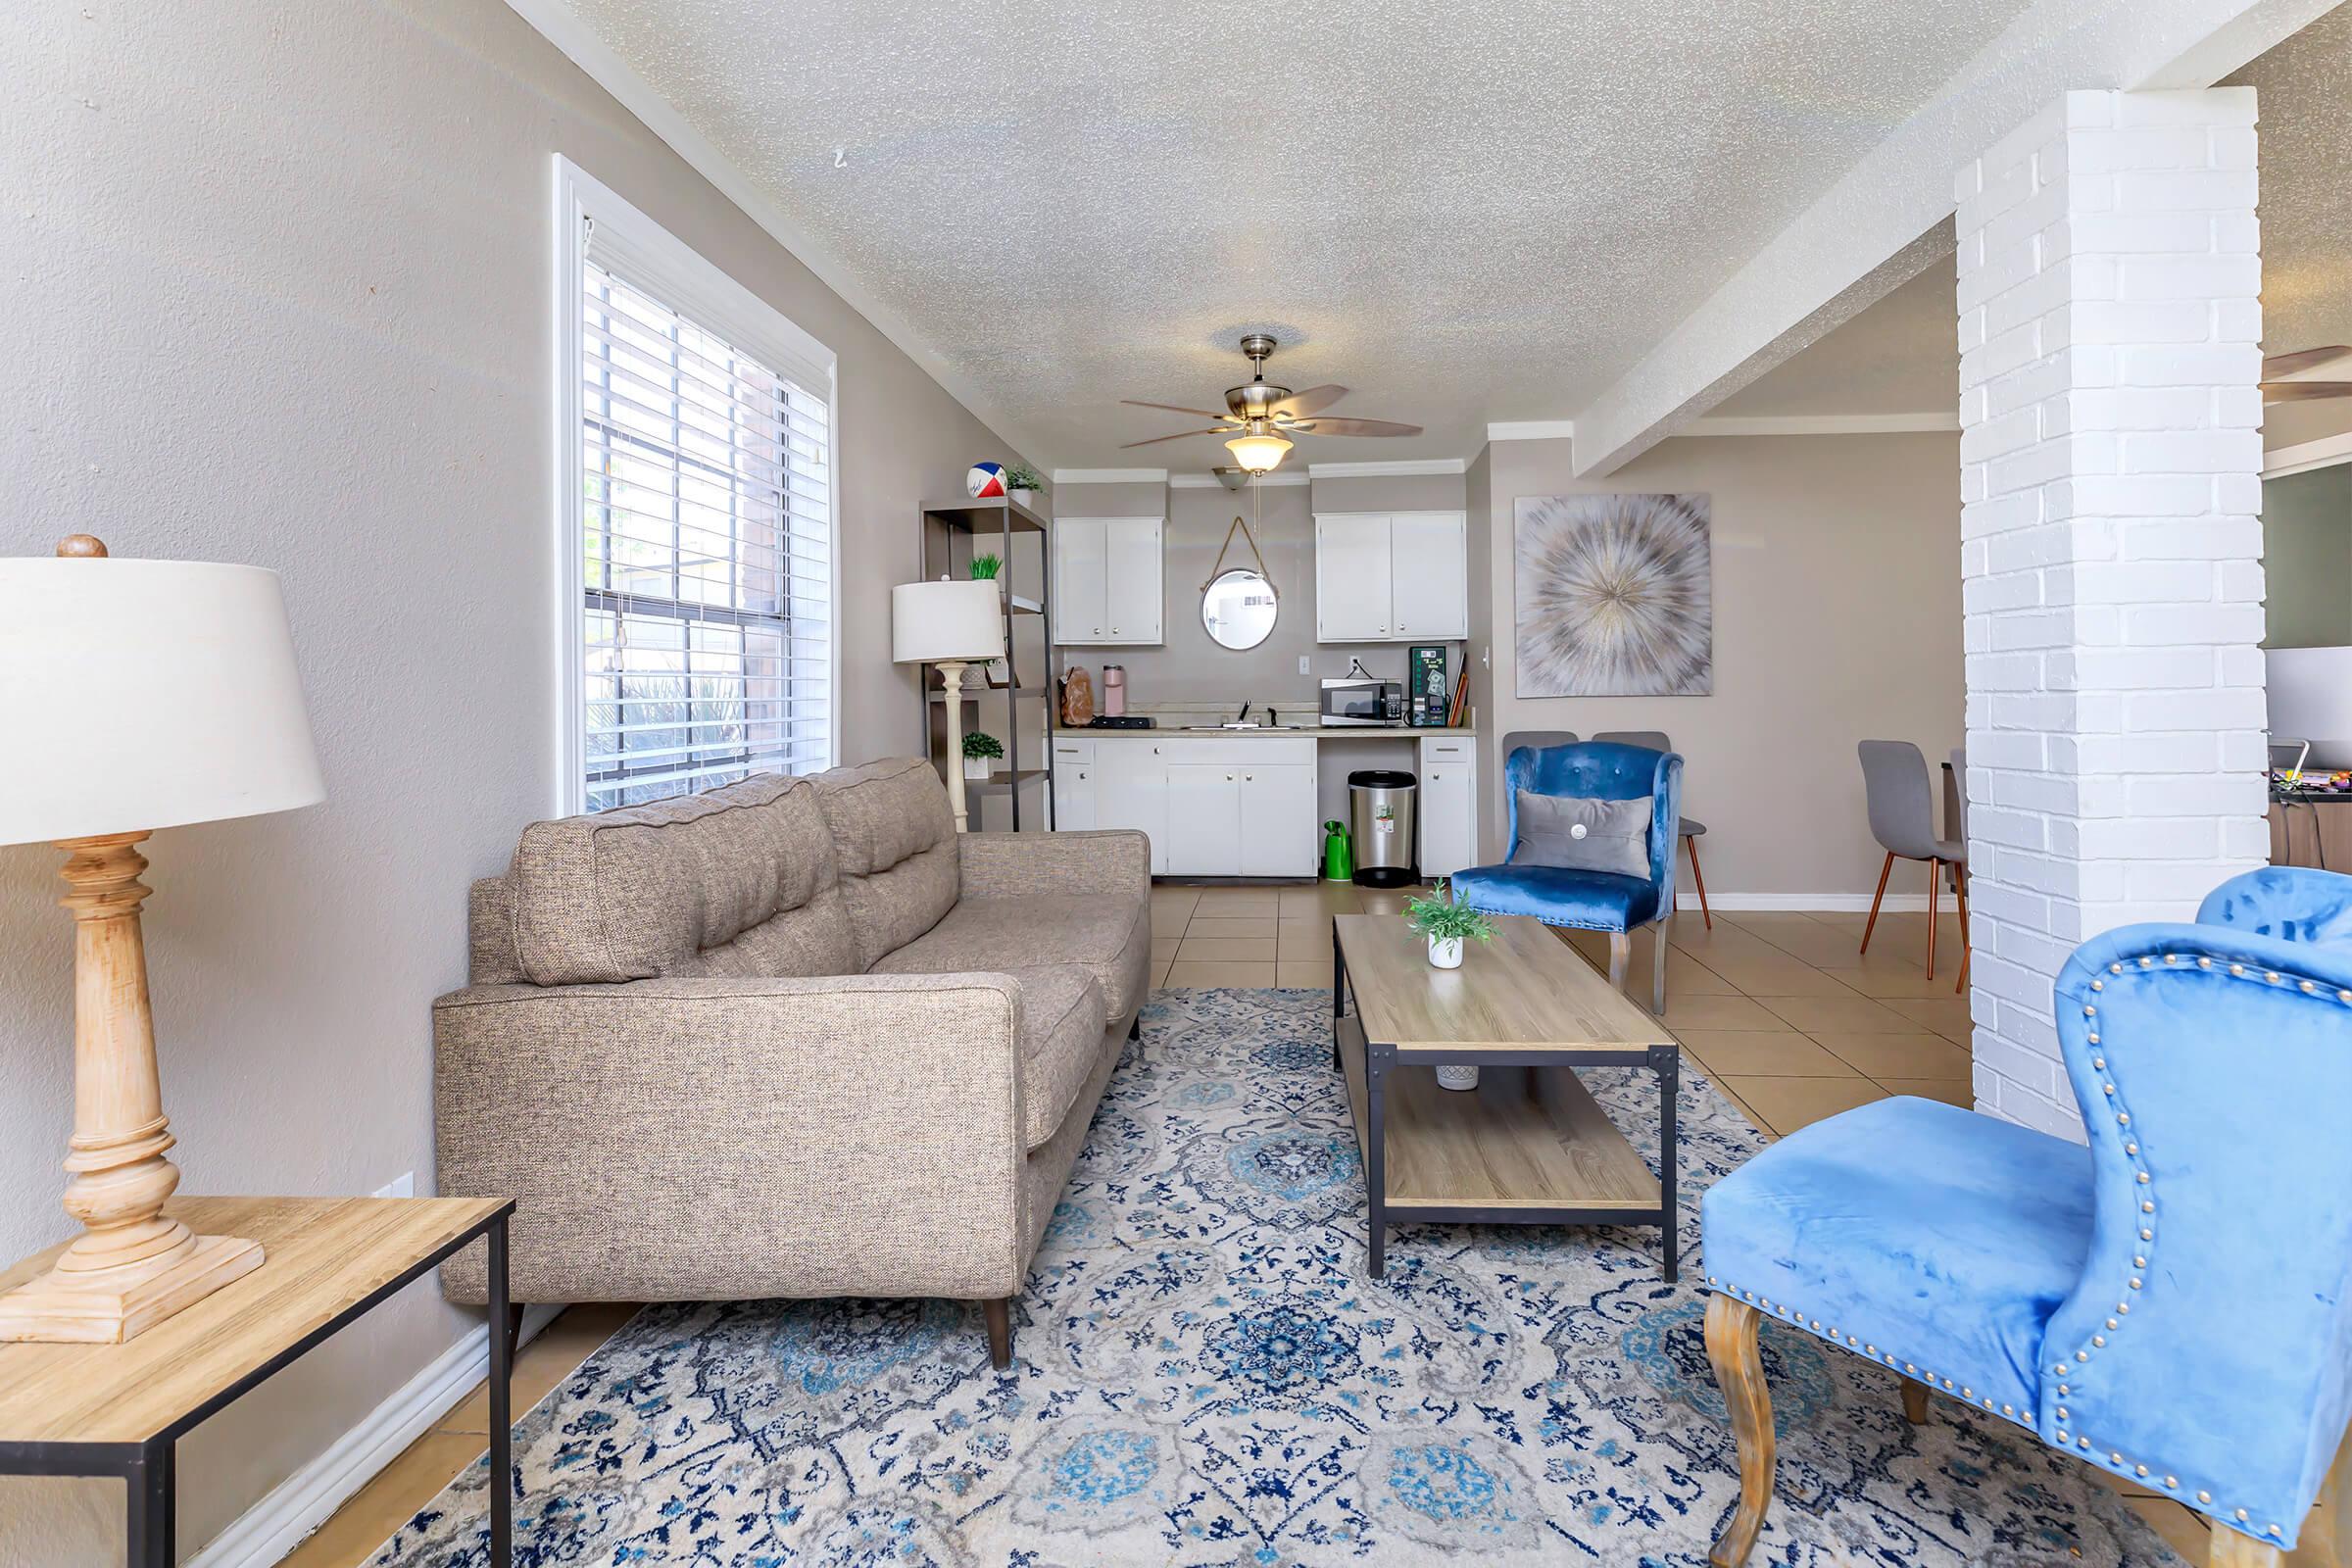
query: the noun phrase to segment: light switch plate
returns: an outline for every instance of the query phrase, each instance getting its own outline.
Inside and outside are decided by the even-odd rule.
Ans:
[[[1309,656],[1301,655],[1298,660],[1298,673],[1303,676],[1309,674]]]
[[[371,1195],[376,1198],[408,1199],[415,1197],[415,1173],[411,1171],[403,1174]]]

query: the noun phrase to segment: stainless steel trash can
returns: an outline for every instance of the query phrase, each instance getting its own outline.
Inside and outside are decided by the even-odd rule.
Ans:
[[[1368,769],[1349,773],[1350,828],[1355,855],[1354,882],[1379,889],[1405,886],[1415,881],[1417,784],[1413,773],[1397,770]]]

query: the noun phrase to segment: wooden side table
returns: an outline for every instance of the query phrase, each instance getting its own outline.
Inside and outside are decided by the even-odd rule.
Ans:
[[[475,1240],[487,1242],[490,1298],[489,1451],[495,1482],[489,1487],[492,1568],[511,1563],[512,1479],[510,1391],[513,1349],[508,1311],[507,1228],[512,1200],[466,1198],[405,1199],[187,1198],[165,1208],[197,1231],[247,1237],[264,1246],[264,1265],[122,1345],[0,1343],[0,1474],[122,1477],[126,1486],[127,1563],[133,1568],[174,1568],[175,1444],[178,1437]],[[45,1271],[62,1246],[0,1272],[0,1290]]]

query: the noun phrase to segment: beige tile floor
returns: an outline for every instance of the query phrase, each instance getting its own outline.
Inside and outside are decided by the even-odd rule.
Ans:
[[[1960,956],[1959,932],[1948,914],[1938,925],[1935,980],[1926,976],[1927,916],[1903,913],[1881,916],[1868,956],[1857,953],[1865,918],[1857,913],[1718,913],[1710,930],[1698,916],[1678,914],[1671,929],[1666,1022],[1692,1065],[1715,1083],[1767,1137],[1783,1136],[1812,1121],[1889,1095],[1910,1094],[1971,1104],[1968,1007],[1952,989]],[[1330,914],[1400,910],[1405,895],[1316,884],[1273,889],[1161,885],[1152,894],[1152,985],[1162,987],[1327,987],[1331,984]],[[478,1389],[286,1559],[288,1568],[358,1568],[387,1537],[485,1449],[486,1396]],[[524,1411],[554,1388],[627,1319],[633,1308],[598,1304],[565,1312],[518,1357],[514,1409]],[[2119,1491],[2192,1563],[2204,1562],[2208,1535],[2199,1515],[2094,1470]],[[1641,991],[1650,971],[1652,936],[1637,935],[1631,970]],[[1596,967],[1605,967],[1604,939],[1562,933]]]

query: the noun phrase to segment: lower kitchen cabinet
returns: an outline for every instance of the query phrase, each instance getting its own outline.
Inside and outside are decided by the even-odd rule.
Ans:
[[[1150,837],[1154,876],[1312,878],[1321,870],[1322,834],[1318,803],[1318,767],[1347,765],[1347,743],[1286,736],[1253,739],[1177,738],[1132,735],[1054,738],[1056,824],[1064,830],[1134,828]],[[1419,738],[1421,858],[1425,875],[1448,875],[1475,860],[1476,765],[1469,736]]]

